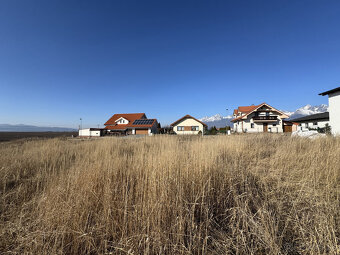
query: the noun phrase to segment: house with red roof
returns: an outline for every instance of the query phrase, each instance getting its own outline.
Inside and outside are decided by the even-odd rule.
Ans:
[[[158,123],[157,119],[148,119],[144,113],[124,113],[122,114],[115,114],[104,124],[108,134],[123,135],[150,135],[158,133]]]
[[[284,132],[284,120],[290,117],[266,103],[263,103],[258,105],[244,106],[240,106],[234,110],[232,122],[235,124],[233,128],[235,132],[246,132],[253,133],[264,132],[268,132],[277,133]]]
[[[205,130],[208,126],[206,124],[193,117],[189,115],[186,115],[181,118],[177,120],[170,125],[173,129],[174,132],[179,135],[194,135],[201,134],[203,135]]]

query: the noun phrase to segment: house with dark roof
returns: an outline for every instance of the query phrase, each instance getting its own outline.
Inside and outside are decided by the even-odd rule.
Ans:
[[[325,113],[320,113],[306,116],[290,120],[292,122],[298,123],[299,125],[299,130],[310,129],[320,129],[324,128],[328,125],[330,125],[329,120],[329,112],[323,112]]]
[[[205,123],[189,115],[186,115],[181,118],[177,120],[170,125],[173,129],[174,132],[179,135],[193,135],[202,134],[203,136],[205,129],[206,131],[207,126]]]
[[[265,132],[280,133],[285,131],[285,126],[283,120],[289,118],[287,115],[266,103],[263,103],[258,105],[244,106],[240,106],[234,110],[233,115],[234,118],[231,120],[234,124],[233,129],[236,132],[245,132],[254,133]]]
[[[340,135],[340,87],[318,94],[323,96],[328,95],[329,105],[329,121],[331,129],[332,134],[335,135]]]
[[[104,124],[108,134],[121,135],[150,135],[158,133],[158,123],[157,119],[148,119],[144,113],[125,113],[123,114],[115,114]]]

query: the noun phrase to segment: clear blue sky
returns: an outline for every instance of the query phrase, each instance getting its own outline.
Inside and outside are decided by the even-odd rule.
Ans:
[[[306,104],[327,104],[327,97],[317,96],[320,92],[340,86],[340,1],[273,1],[158,1],[93,1],[51,0],[32,1],[0,0],[0,123],[77,127],[81,116],[86,127],[104,123],[113,113],[145,112],[149,118],[156,118],[163,124],[169,123],[186,114],[201,117],[218,113],[225,114],[225,108],[232,109],[240,105],[258,104],[264,101],[279,109],[294,110]]]

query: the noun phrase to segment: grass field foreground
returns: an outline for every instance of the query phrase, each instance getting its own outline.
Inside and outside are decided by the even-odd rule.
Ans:
[[[0,253],[16,254],[340,254],[340,139],[330,138],[311,140],[278,135],[247,135],[200,137],[164,136],[129,139],[115,138],[82,141],[78,140],[54,139],[0,143]]]

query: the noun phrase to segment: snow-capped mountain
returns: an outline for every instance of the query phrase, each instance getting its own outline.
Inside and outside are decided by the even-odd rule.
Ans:
[[[309,115],[326,112],[328,111],[328,105],[323,104],[316,106],[312,106],[309,104],[306,105],[298,109],[294,112],[285,112],[290,118],[288,119],[294,119]]]
[[[214,126],[218,128],[223,127],[224,127],[227,125],[231,126],[232,123],[230,121],[232,118],[232,116],[222,116],[221,114],[217,114],[209,117],[207,116],[200,119],[199,120],[207,124],[209,128]]]
[[[316,106],[311,106],[309,103],[293,112],[287,111],[281,111],[288,115],[290,119],[294,119],[309,115],[320,113],[322,113],[328,111],[328,105],[323,104]],[[233,126],[233,123],[231,122],[232,116],[223,116],[219,114],[215,114],[217,115],[203,117],[199,119],[201,121],[207,124],[209,128],[215,126],[218,128],[223,127],[227,126],[225,125]]]
[[[217,114],[209,117],[207,116],[200,119],[200,121],[205,122],[210,122],[219,121],[225,119],[230,119],[233,117],[231,116],[222,116],[221,114]]]

